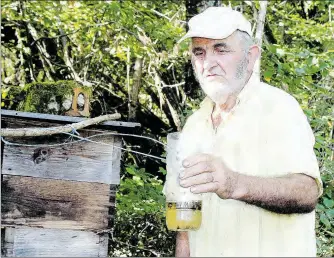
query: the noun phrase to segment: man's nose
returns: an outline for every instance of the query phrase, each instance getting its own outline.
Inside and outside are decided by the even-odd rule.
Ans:
[[[203,66],[204,70],[209,71],[213,68],[217,66],[217,63],[214,57],[215,56],[213,56],[209,54],[207,55],[206,56],[204,60]]]

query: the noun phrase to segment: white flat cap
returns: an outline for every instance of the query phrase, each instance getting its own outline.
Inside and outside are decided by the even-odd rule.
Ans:
[[[200,37],[214,39],[222,39],[227,37],[231,35],[234,31],[238,30],[243,31],[247,33],[251,36],[251,25],[249,21],[239,12],[232,9],[228,7],[210,7],[201,13],[191,18],[188,23],[189,31],[177,42],[179,43],[185,39],[195,37]]]

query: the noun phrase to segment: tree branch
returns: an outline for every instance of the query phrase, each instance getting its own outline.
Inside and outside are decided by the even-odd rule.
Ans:
[[[45,37],[45,36],[34,39],[34,41],[29,45],[32,46],[38,42],[38,41],[46,39],[57,39],[71,35],[76,33],[80,31],[81,30],[92,27],[97,27],[114,23],[116,21],[109,21],[111,22],[106,22],[98,24],[86,26],[82,28],[80,28],[70,32],[62,34],[52,37]]]
[[[47,52],[45,44],[37,43],[37,47],[39,50],[41,55],[40,57],[47,75],[50,80],[53,80],[49,71],[49,69],[50,67],[52,73],[55,73],[54,67],[50,61],[51,58],[48,52]],[[37,30],[33,27],[31,23],[27,22],[27,27],[29,31],[29,32],[34,40],[38,38]],[[44,63],[45,62],[48,64],[49,68],[48,69]]]
[[[153,9],[151,11],[161,17],[165,18],[169,21],[172,21],[170,20],[172,19],[167,16]]]
[[[48,80],[53,81],[53,79],[50,73],[49,69],[46,64],[46,62],[52,66],[52,64],[46,61],[51,61],[49,60],[48,59],[48,54],[41,44],[37,43],[37,48],[39,51],[39,53],[38,54],[42,63],[43,68],[48,79]],[[27,32],[31,34],[32,38],[36,38],[37,36],[37,31],[32,27],[33,26],[29,23],[26,24]],[[53,67],[52,68],[53,70]]]
[[[268,2],[266,1],[260,1],[260,9],[258,15],[257,26],[255,38],[256,42],[261,50],[263,33],[264,26],[267,7]],[[256,74],[259,76],[260,76],[260,69],[261,51],[260,53],[259,57],[255,63],[254,72]]]
[[[171,85],[168,85],[163,82],[163,86],[160,88],[172,88],[181,86],[185,84],[185,82],[183,82]]]
[[[22,128],[12,129],[8,128],[4,129],[1,129],[1,136],[4,137],[24,137],[41,136],[52,135],[62,133],[67,133],[90,126],[91,125],[100,123],[104,121],[120,119],[121,117],[122,116],[118,113],[114,113],[116,114],[110,114],[88,119],[77,123],[73,123],[68,125],[54,127],[46,128]]]
[[[179,132],[181,129],[181,121],[179,116],[177,112],[172,105],[165,94],[161,91],[162,87],[160,89],[162,98],[165,103],[167,103],[168,108],[169,108],[173,121],[176,126]],[[164,81],[162,79],[158,72],[154,69],[154,72],[156,76],[155,80],[156,79],[157,80],[156,84],[161,85],[166,85]]]
[[[72,75],[74,80],[85,86],[92,86],[92,83],[82,80],[78,74],[75,70],[73,66],[72,61],[69,54],[68,48],[68,44],[69,44],[66,37],[62,37],[61,40],[61,42],[63,46],[64,59],[65,63],[68,67],[71,72]],[[64,36],[64,32],[60,26],[59,28],[60,34]]]
[[[138,97],[141,85],[142,70],[143,60],[141,57],[137,57],[135,63],[133,78],[133,83],[131,86],[131,88],[129,98],[130,99],[129,104],[129,120],[135,120],[138,107]]]

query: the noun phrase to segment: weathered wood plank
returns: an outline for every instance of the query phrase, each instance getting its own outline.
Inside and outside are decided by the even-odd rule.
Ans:
[[[2,126],[3,124],[2,128],[17,128],[36,127],[46,127],[59,126],[64,125],[64,123],[58,122],[50,122],[43,120],[35,120],[17,117],[6,117],[2,116],[1,118]]]
[[[15,226],[19,225],[24,226],[51,228],[89,230],[98,231],[107,229],[109,221],[113,218],[112,207],[115,206],[115,191],[107,184],[46,179],[30,177],[3,175],[1,194],[1,208],[2,226]]]
[[[98,235],[92,232],[69,230],[48,229],[28,228],[6,228],[5,234],[11,235],[9,237],[12,242],[4,242],[4,246],[2,246],[3,252],[6,257],[108,257],[108,235]]]
[[[13,256],[14,240],[14,228],[1,228],[1,256],[7,257],[11,257]]]
[[[121,157],[121,153],[122,141],[120,137],[114,137],[114,140],[113,145],[115,146],[113,152],[112,163],[112,167],[111,180],[112,184],[120,184],[120,171]]]
[[[53,122],[66,122],[71,123],[80,122],[85,120],[88,118],[79,117],[65,116],[48,114],[29,112],[25,112],[10,110],[2,109],[1,112],[2,117],[11,117],[31,119],[37,120],[41,120]],[[117,121],[105,121],[107,122],[102,122],[101,125],[113,126],[122,127],[139,127],[140,123],[129,122]]]
[[[98,136],[91,138],[91,140],[110,144],[106,145],[83,141],[71,143],[66,145],[51,147],[33,147],[9,145],[5,144],[4,150],[2,174],[17,175],[68,180],[105,183],[110,184],[118,184],[120,180],[119,169],[121,150],[113,145],[116,138],[116,144],[119,148],[121,143],[117,136],[109,135],[105,136]],[[36,142],[47,144],[53,144],[47,140],[52,141],[57,138],[56,143],[61,141],[56,137],[43,138],[35,137],[35,140],[27,139],[23,140],[21,138],[19,142],[33,144]],[[81,137],[87,137],[90,132],[84,132]],[[61,136],[63,140],[64,140],[64,136]]]

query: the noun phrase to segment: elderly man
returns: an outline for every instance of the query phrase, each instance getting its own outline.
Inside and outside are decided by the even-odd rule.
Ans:
[[[306,118],[296,100],[290,95],[279,89],[261,82],[253,72],[254,64],[259,55],[259,48],[253,42],[251,36],[251,26],[241,13],[225,7],[211,7],[189,20],[189,31],[182,39],[191,38],[191,59],[196,76],[201,87],[207,96],[197,111],[189,117],[182,131],[191,147],[202,151],[183,160],[184,171],[180,175],[180,186],[190,189],[194,193],[203,193],[202,224],[198,231],[177,232],[176,256],[277,256],[316,256],[315,225],[315,208],[318,198],[323,191],[316,157],[313,150],[314,136]]]

